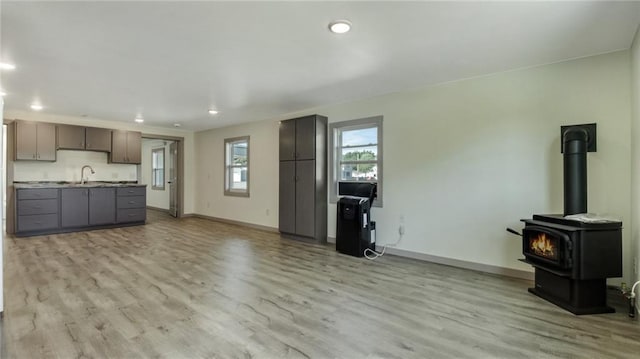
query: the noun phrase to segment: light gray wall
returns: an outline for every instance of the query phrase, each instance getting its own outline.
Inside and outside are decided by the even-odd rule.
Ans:
[[[624,274],[628,277],[631,271],[630,200],[631,155],[630,122],[630,51],[613,53],[543,66],[500,73],[430,87],[314,109],[301,113],[291,114],[288,118],[314,113],[328,116],[330,123],[378,115],[384,115],[384,170],[385,200],[383,208],[374,208],[371,215],[378,223],[378,243],[394,242],[398,236],[398,227],[402,218],[406,233],[398,249],[459,260],[523,270],[532,270],[516,260],[521,257],[521,240],[505,232],[505,227],[521,228],[520,218],[529,218],[534,213],[563,213],[562,162],[560,151],[560,125],[598,122],[598,153],[589,153],[589,211],[617,216],[626,223],[623,232]],[[196,212],[277,228],[277,214],[265,210],[277,208],[278,194],[278,144],[277,119],[197,133],[195,137],[197,158],[196,187]],[[252,172],[251,200],[222,197],[223,137],[251,135]],[[329,221],[328,236],[335,236],[335,204],[328,206]]]
[[[196,213],[214,217],[233,220],[271,227],[277,227],[278,219],[278,135],[278,122],[272,121],[261,121],[253,123],[200,132],[195,133],[196,153],[196,200]],[[250,136],[249,152],[250,156],[249,172],[250,180],[250,197],[224,196],[224,139],[237,137]]]

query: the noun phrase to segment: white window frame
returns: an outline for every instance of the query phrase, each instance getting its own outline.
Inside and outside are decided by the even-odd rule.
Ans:
[[[224,140],[224,187],[224,195],[228,196],[249,197],[250,193],[250,136],[242,136],[240,137],[228,138]],[[247,148],[247,161],[246,165],[231,165],[230,150],[232,144],[246,142]],[[235,168],[241,168],[246,166],[246,182],[247,184],[246,189],[231,189],[232,170]]]
[[[329,128],[329,139],[330,159],[329,170],[330,202],[335,203],[339,200],[338,193],[338,176],[341,172],[339,157],[341,150],[341,133],[344,131],[371,128],[377,128],[377,182],[377,197],[372,204],[376,207],[383,207],[383,115],[340,122],[330,123]],[[361,183],[365,181],[357,181]]]
[[[165,148],[163,147],[159,148],[152,149],[151,158],[151,176],[152,190],[165,190],[165,164],[166,166]],[[162,167],[155,167],[156,163],[154,160],[154,153],[161,153],[162,157]],[[162,176],[162,183],[156,183],[156,172],[161,172]]]

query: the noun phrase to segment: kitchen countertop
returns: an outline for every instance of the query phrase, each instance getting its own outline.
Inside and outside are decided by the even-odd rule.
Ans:
[[[14,182],[13,184],[15,189],[43,188],[82,188],[105,187],[146,187],[146,184],[141,184],[130,182],[116,182],[96,181],[93,181],[82,184],[78,182]]]

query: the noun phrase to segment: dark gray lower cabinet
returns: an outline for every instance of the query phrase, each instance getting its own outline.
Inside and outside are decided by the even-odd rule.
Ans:
[[[59,227],[59,194],[57,189],[18,189],[16,195],[16,232],[22,232],[43,233],[49,231],[57,231]]]
[[[99,225],[114,224],[116,221],[116,188],[89,188],[89,225]]]
[[[89,189],[87,188],[65,188],[61,190],[61,224],[62,228],[85,227],[89,225],[89,195],[88,197]]]
[[[116,219],[117,223],[144,222],[146,219],[146,187],[129,187],[125,188],[117,188],[117,204]]]
[[[315,160],[304,160],[302,161],[296,161],[296,209],[297,209],[295,218],[296,224],[296,234],[309,237],[315,237],[315,231],[316,217],[315,208]]]
[[[146,188],[142,186],[127,186],[123,187],[92,187],[70,188],[22,188],[16,189],[16,236],[25,236],[65,232],[122,226],[129,225],[144,224],[146,217]]]
[[[296,226],[295,223],[296,208],[295,206],[296,202],[295,179],[295,161],[280,161],[279,178],[279,231],[286,233],[295,233]]]
[[[311,238],[316,237],[316,227],[318,222],[315,209],[316,205],[316,160],[304,160],[300,161],[280,161],[280,177],[279,191],[280,195],[279,204],[279,230],[284,233],[288,233]]]

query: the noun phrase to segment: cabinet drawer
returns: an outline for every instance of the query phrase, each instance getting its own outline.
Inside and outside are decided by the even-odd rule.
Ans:
[[[22,200],[17,202],[18,215],[25,215],[48,214],[53,214],[58,213],[58,199],[45,199],[43,200]]]
[[[146,221],[146,208],[131,208],[129,209],[117,209],[117,223],[136,222]]]
[[[45,214],[43,215],[22,215],[18,216],[17,221],[17,232],[24,232],[44,230],[54,229],[58,228],[58,214]]]
[[[146,187],[124,187],[120,188],[117,188],[117,196],[142,196],[146,195]]]
[[[44,188],[37,189],[17,189],[17,200],[30,199],[58,199],[58,189]]]
[[[146,207],[146,196],[125,196],[117,198],[117,209],[142,208]]]

